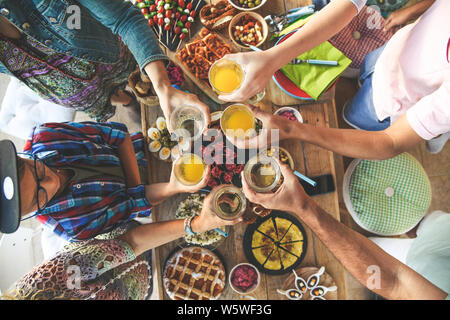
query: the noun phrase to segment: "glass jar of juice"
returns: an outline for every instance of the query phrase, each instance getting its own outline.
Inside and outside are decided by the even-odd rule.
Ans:
[[[197,154],[188,153],[184,154],[177,159],[174,164],[174,172],[177,179],[184,185],[190,186],[195,185],[201,182],[206,172],[207,165],[203,161]]]
[[[215,91],[220,94],[229,94],[233,92],[238,89],[241,85],[244,77],[244,73],[240,65],[233,61],[228,59],[220,59],[215,62],[210,68],[208,76],[210,84]]]
[[[208,76],[211,87],[219,94],[230,94],[239,89],[244,79],[245,73],[240,65],[232,60],[223,58],[216,61],[210,68]],[[251,104],[256,104],[264,98],[266,90],[265,89],[253,96],[245,102]]]
[[[242,139],[248,138],[256,134],[255,127],[255,119],[254,115],[252,111],[247,105],[241,104],[234,104],[227,107],[224,111],[221,116],[220,122],[221,128],[227,137]]]

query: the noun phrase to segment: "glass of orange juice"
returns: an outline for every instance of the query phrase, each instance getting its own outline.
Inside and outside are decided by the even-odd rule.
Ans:
[[[230,94],[239,89],[243,81],[245,74],[242,67],[239,64],[232,60],[223,58],[216,61],[211,67],[208,75],[210,84],[213,89],[219,94]],[[265,95],[265,89],[249,99],[247,102],[251,104],[255,104],[263,99]]]
[[[233,92],[239,88],[243,82],[244,74],[243,70],[240,65],[233,61],[228,59],[220,59],[215,62],[211,67],[208,75],[210,84],[214,90],[220,94],[229,94]]]
[[[202,158],[195,154],[190,153],[186,153],[181,156],[175,161],[174,166],[174,172],[177,179],[184,185],[188,186],[192,186],[197,184],[201,182],[207,170],[207,166],[202,159]]]
[[[252,111],[247,105],[241,104],[232,104],[226,108],[223,112],[221,116],[220,122],[221,128],[224,133],[228,137],[239,139],[243,139],[248,138],[256,134],[255,127],[255,119],[254,115]]]

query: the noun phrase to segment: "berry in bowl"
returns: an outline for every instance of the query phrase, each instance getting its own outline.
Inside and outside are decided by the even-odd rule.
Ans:
[[[248,49],[250,44],[257,47],[264,43],[267,38],[268,34],[268,26],[266,22],[262,16],[256,13],[250,12],[241,12],[232,19],[229,26],[229,35],[234,44],[244,49]]]
[[[240,263],[233,268],[230,273],[229,278],[229,282],[232,289],[239,294],[247,294],[254,291],[258,286],[260,282],[260,274],[256,267],[251,264],[247,263]]]
[[[273,114],[280,116],[281,116],[293,121],[297,121],[301,123],[303,122],[302,116],[301,115],[299,111],[294,108],[290,107],[283,107],[279,109]]]

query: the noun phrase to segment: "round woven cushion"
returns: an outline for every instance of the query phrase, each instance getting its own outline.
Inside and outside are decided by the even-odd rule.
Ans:
[[[404,234],[416,226],[424,216],[431,203],[431,186],[426,173],[418,161],[408,153],[404,153],[389,160],[378,161],[360,160],[354,160],[345,173],[343,190],[345,205],[356,223],[366,230],[379,235],[388,236]]]

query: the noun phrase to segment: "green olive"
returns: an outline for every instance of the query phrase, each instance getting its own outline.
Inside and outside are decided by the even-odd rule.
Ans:
[[[248,4],[249,8],[253,8],[255,5],[252,3],[250,3]]]
[[[255,0],[255,5],[257,5],[257,6],[261,4],[261,0]]]

